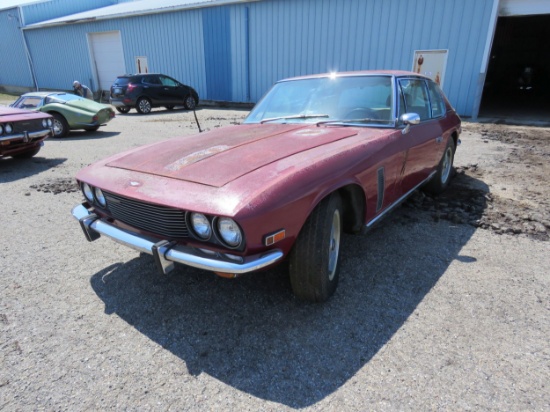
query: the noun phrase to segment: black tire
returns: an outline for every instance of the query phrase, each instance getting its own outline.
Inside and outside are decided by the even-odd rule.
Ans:
[[[19,154],[13,155],[11,156],[14,158],[31,158],[37,154],[40,151],[41,147],[42,146],[37,146],[32,149],[28,151]]]
[[[116,110],[121,113],[124,114],[129,112],[131,108],[128,106],[115,106]]]
[[[443,155],[438,165],[436,173],[430,181],[422,188],[427,192],[433,194],[441,194],[448,186],[452,176],[455,148],[454,139],[449,138]]]
[[[166,109],[170,111],[174,109],[175,105],[169,105],[165,106]]]
[[[96,126],[92,127],[89,127],[84,129],[85,131],[90,132],[94,132],[98,130],[100,126]]]
[[[142,97],[137,102],[136,106],[136,110],[141,114],[147,114],[151,112],[152,108],[151,102],[148,98]]]
[[[196,108],[197,103],[194,97],[190,94],[185,98],[184,103],[185,108],[189,110],[192,110]]]
[[[57,113],[51,113],[54,119],[53,120],[54,137],[60,138],[65,137],[67,136],[69,132],[69,128],[68,124],[66,120],[61,114]]]
[[[342,208],[342,202],[338,193],[333,193],[322,201],[312,212],[301,231],[290,254],[289,263],[289,272],[292,289],[295,296],[300,299],[311,302],[323,302],[329,299],[336,290],[339,279],[339,253],[343,223]]]

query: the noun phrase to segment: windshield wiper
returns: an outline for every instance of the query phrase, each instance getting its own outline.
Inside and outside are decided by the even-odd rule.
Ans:
[[[268,122],[279,120],[296,119],[300,119],[317,118],[324,117],[328,118],[330,116],[327,114],[311,114],[309,115],[301,114],[299,115],[286,116],[263,119],[260,121],[260,125],[261,124]]]
[[[361,118],[359,119],[338,119],[322,121],[316,123],[316,126],[325,125],[323,124],[342,123],[359,123],[363,122],[366,123],[370,122],[371,123],[388,123],[391,121],[387,120],[371,118]]]

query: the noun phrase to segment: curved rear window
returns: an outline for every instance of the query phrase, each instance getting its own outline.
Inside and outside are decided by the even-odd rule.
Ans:
[[[115,80],[114,85],[119,86],[125,86],[129,84],[130,82],[130,78],[126,77],[120,77]]]

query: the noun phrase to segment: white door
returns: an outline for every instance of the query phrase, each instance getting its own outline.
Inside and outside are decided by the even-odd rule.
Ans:
[[[93,71],[96,75],[96,84],[99,84],[99,90],[110,91],[110,87],[116,78],[120,75],[126,74],[121,37],[119,30],[113,32],[89,33],[89,39],[90,51],[93,67]]]

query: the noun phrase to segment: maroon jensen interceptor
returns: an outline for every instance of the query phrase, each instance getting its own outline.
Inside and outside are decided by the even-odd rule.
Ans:
[[[272,266],[288,258],[292,290],[299,299],[325,302],[334,292],[339,281],[338,262],[342,232],[359,233],[371,227],[417,188],[436,193],[443,191],[449,184],[455,150],[459,142],[461,121],[435,82],[414,73],[391,71],[317,75],[288,79],[277,82],[250,113],[243,124],[157,143],[116,155],[81,170],[76,176],[86,201],[73,209],[72,214],[79,222],[87,239],[91,241],[103,235],[138,251],[153,255],[160,270],[165,274],[173,269],[174,262],[212,271],[222,276],[230,277]]]
[[[53,136],[53,121],[51,115],[44,113],[39,113],[32,111],[7,107],[0,107],[0,157],[10,156],[14,158],[29,158],[37,154],[43,145],[43,141],[48,137]]]

